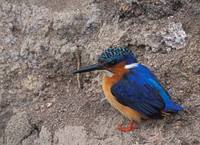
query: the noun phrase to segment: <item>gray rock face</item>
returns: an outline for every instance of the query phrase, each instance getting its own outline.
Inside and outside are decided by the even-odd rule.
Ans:
[[[200,95],[199,85],[200,79],[199,75],[200,57],[200,37],[199,33],[200,23],[200,3],[196,0],[187,1],[185,0],[111,0],[109,1],[85,0],[0,0],[0,7],[0,126],[0,145],[84,145],[108,145],[153,144],[199,144],[199,118],[200,114],[197,110],[199,109]],[[105,101],[102,101],[104,97],[101,87],[102,75],[96,72],[91,73],[81,74],[80,77],[72,76],[71,72],[78,67],[78,64],[83,65],[95,63],[99,55],[104,49],[115,46],[126,47],[134,51],[139,61],[152,68],[155,73],[164,86],[169,92],[173,99],[184,106],[187,110],[177,115],[171,116],[159,121],[147,121],[140,125],[135,131],[126,134],[118,132],[115,128],[118,122],[122,122],[127,123],[125,119]]]
[[[22,112],[23,113],[19,113],[13,116],[8,123],[6,129],[5,128],[6,141],[6,145],[17,145],[21,144],[23,140],[32,134],[33,130],[33,128],[29,123],[28,117],[26,113]]]
[[[69,126],[59,130],[55,133],[54,140],[60,145],[70,144],[79,145],[83,145],[87,144],[87,134],[84,128],[85,127],[75,126]]]
[[[43,127],[42,127],[40,132],[38,138],[34,140],[31,140],[28,142],[33,143],[33,141],[35,145],[49,145],[53,143],[53,137],[51,132],[50,131],[49,132],[47,128]]]

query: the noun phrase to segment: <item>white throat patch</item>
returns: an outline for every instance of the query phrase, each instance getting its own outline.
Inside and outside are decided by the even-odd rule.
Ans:
[[[111,77],[113,76],[113,73],[107,70],[104,70],[104,71],[106,75],[106,76]]]
[[[138,66],[138,63],[134,63],[126,65],[125,66],[124,68],[126,69],[130,69]]]

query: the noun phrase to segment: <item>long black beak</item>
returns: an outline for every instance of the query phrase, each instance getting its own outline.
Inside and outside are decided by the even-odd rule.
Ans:
[[[102,64],[95,64],[87,66],[81,68],[78,70],[71,72],[74,74],[87,72],[97,70],[103,70],[103,68],[104,68]]]

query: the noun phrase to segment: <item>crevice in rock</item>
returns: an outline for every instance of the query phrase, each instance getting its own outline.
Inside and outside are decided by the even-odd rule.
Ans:
[[[22,145],[23,141],[27,139],[31,136],[36,133],[39,134],[39,133],[36,129],[32,128],[32,129],[29,134],[28,134],[21,139],[20,141],[20,145]]]
[[[19,144],[22,145],[23,141],[27,139],[36,132],[35,131],[37,132],[38,135],[37,129],[36,131],[35,129],[33,128],[30,132],[30,133],[25,136],[20,140]]]
[[[31,119],[32,118],[28,118],[28,121],[31,126],[31,129],[29,133],[23,137],[20,141],[20,145],[24,142],[23,141],[27,139],[31,136],[35,134],[36,134],[38,138],[41,130],[41,125],[39,125],[43,122],[40,121],[36,123],[33,123]]]

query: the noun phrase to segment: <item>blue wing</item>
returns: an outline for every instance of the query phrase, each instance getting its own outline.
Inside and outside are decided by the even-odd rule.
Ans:
[[[111,91],[118,101],[124,105],[134,109],[143,114],[151,118],[160,118],[161,116],[161,111],[172,112],[177,112],[184,109],[179,105],[174,103],[169,95],[162,86],[159,82],[155,75],[146,67],[144,65],[138,64],[137,67],[132,68],[129,72],[129,73],[124,76],[123,79],[118,82],[114,85],[112,86]]]

